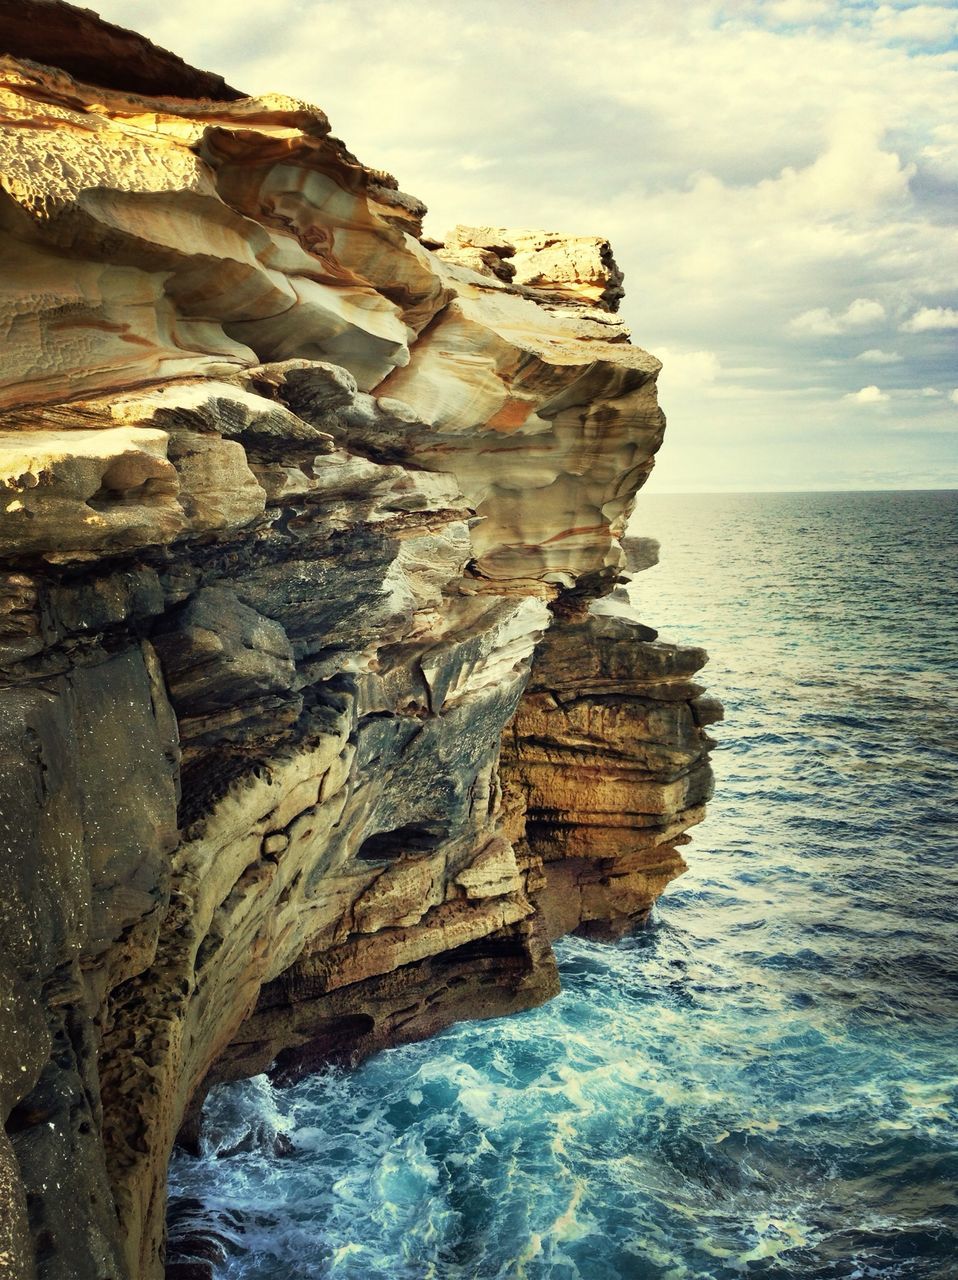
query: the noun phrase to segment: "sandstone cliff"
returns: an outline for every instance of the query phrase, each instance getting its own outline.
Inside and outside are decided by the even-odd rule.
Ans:
[[[558,989],[549,938],[574,929],[617,932],[645,918],[656,895],[684,866],[677,850],[702,814],[710,783],[704,724],[717,713],[692,679],[705,653],[663,643],[631,617],[588,608],[630,570],[619,536],[663,435],[654,358],[631,344],[614,315],[623,279],[602,240],[461,226],[442,244],[421,240],[422,205],[350,155],[318,109],[280,97],[254,99],[59,0],[0,0],[0,557],[0,771],[3,775],[0,922],[0,1275],[64,1280],[147,1280],[162,1274],[166,1162],[178,1130],[188,1140],[211,1082],[267,1069],[280,1079],[431,1032],[457,1018],[495,1015],[539,1003]]]

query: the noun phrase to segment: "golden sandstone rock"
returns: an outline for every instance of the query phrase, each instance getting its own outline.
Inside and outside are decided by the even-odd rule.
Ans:
[[[705,654],[660,643],[633,618],[589,611],[628,571],[620,536],[663,434],[654,358],[631,344],[614,314],[622,282],[606,242],[534,232],[458,227],[443,247],[420,239],[423,207],[332,139],[322,111],[284,98],[251,99],[130,34],[55,0],[0,1],[0,410],[0,755],[4,895],[0,901],[0,1195],[0,1276],[148,1280],[162,1273],[166,1165],[174,1139],[195,1140],[199,1109],[211,1083],[268,1069],[278,1080],[433,1032],[452,1021],[528,1008],[558,990],[549,938],[574,929],[616,933],[639,922],[683,863],[678,851],[709,793],[707,706],[692,679]]]

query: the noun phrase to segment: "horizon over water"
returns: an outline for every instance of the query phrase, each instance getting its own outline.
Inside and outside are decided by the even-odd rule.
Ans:
[[[952,485],[931,485],[903,488],[882,487],[877,488],[857,487],[845,488],[823,487],[818,488],[798,487],[787,487],[752,489],[725,488],[711,489],[656,489],[649,491],[643,489],[638,496],[639,507],[637,512],[639,516],[649,501],[658,498],[749,496],[815,495],[864,494],[952,493],[958,491],[958,484]]]
[[[860,491],[640,495],[634,533],[660,538],[662,563],[634,581],[639,614],[668,641],[704,645],[713,657],[700,680],[726,704],[727,722],[715,727],[716,797],[685,853],[691,869],[665,891],[649,928],[611,945],[573,938],[557,943],[564,993],[541,1009],[492,1022],[459,1024],[430,1041],[383,1052],[351,1073],[333,1072],[275,1091],[264,1078],[222,1087],[210,1095],[206,1154],[173,1157],[170,1192],[241,1214],[235,1249],[223,1274],[238,1280],[720,1280],[953,1280],[958,1274],[958,873],[958,490]],[[253,1128],[254,1149],[218,1158]],[[292,1155],[272,1155],[277,1132],[292,1139]]]

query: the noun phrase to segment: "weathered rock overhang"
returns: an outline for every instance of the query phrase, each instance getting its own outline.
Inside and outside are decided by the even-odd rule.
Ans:
[[[620,537],[665,429],[654,388],[659,362],[633,345],[614,315],[623,279],[604,240],[461,226],[443,242],[421,240],[422,205],[332,139],[322,111],[284,98],[249,99],[142,40],[59,2],[0,5],[0,157],[0,747],[3,895],[0,899],[0,1276],[138,1280],[162,1274],[166,1163],[176,1135],[195,1137],[197,1109],[210,1083],[267,1069],[279,1080],[434,1032],[451,1021],[529,1008],[558,990],[550,939],[571,930],[616,934],[644,920],[661,888],[684,867],[680,852],[710,790],[706,725],[718,714],[693,678],[706,655],[664,643],[633,617],[594,616],[589,605],[631,572]]]

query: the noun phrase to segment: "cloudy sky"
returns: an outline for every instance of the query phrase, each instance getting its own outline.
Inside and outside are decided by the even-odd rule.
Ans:
[[[390,170],[431,208],[427,228],[438,233],[457,222],[538,227],[609,236],[626,276],[625,316],[636,342],[663,358],[662,401],[671,422],[651,489],[666,490],[958,487],[958,4],[846,0],[270,0],[85,0],[110,20],[131,26],[252,94],[275,90],[321,104],[337,132],[366,163]]]

